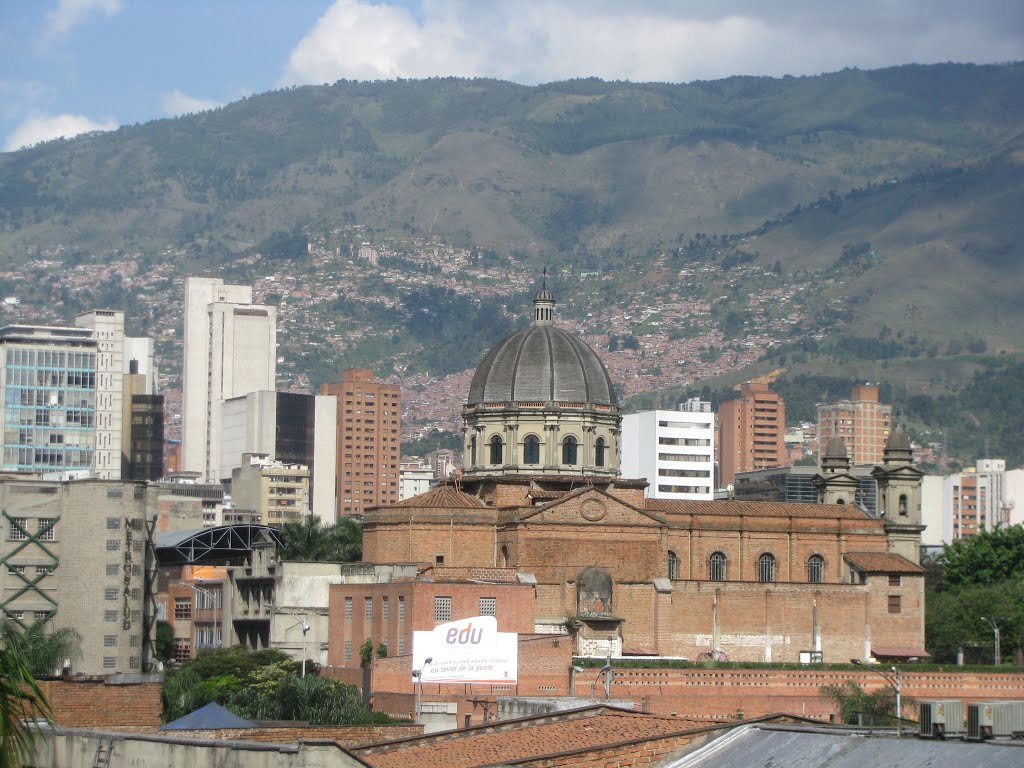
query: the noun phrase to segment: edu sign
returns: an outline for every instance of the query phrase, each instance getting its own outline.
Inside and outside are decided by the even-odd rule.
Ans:
[[[496,619],[491,616],[478,616],[439,625],[432,631],[418,631],[413,633],[413,670],[421,670],[422,683],[481,683],[504,684],[517,682],[517,635],[513,633],[498,633]]]

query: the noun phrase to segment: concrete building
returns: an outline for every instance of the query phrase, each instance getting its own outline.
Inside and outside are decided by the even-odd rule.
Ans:
[[[678,411],[656,410],[624,415],[622,421],[622,472],[626,477],[645,478],[650,482],[645,492],[648,498],[713,500],[715,487],[714,443],[715,419],[710,403],[694,398],[680,405]]]
[[[93,675],[148,672],[152,654],[154,614],[150,611],[148,574],[155,568],[152,557],[150,525],[155,515],[155,494],[142,483],[102,480],[50,481],[0,478],[0,505],[3,529],[0,544],[0,614],[24,628],[43,619],[53,628],[72,627],[81,635],[82,657],[72,661],[72,672]]]
[[[226,400],[222,407],[221,463],[219,473],[220,481],[230,481],[234,472],[244,464],[244,454],[260,454],[287,464],[299,464],[309,468],[309,509],[327,525],[335,522],[337,451],[337,401],[334,396],[265,391],[259,391]]]
[[[341,382],[321,385],[320,394],[337,397],[336,435],[337,516],[359,516],[369,507],[394,503],[399,500],[399,469],[401,442],[400,420],[401,412],[401,387],[376,381],[370,369],[348,369],[343,372]]]
[[[747,472],[737,473],[732,496],[735,500],[756,501],[773,501],[799,503],[818,503],[818,490],[814,479],[821,474],[821,467],[797,465]],[[856,480],[853,503],[873,517],[879,516],[877,483],[872,474],[874,466],[851,466],[847,472]]]
[[[422,463],[418,460],[415,461],[400,461],[399,500],[413,497],[429,490],[434,479],[434,471],[429,463]]]
[[[227,285],[220,279],[189,277],[185,284],[185,305],[182,430],[183,434],[182,470],[200,472],[207,483],[219,480],[220,465],[222,404],[226,400],[260,390],[276,390],[276,307],[252,304],[252,287]]]
[[[853,385],[849,399],[829,404],[822,404],[817,406],[819,455],[830,439],[836,437],[842,440],[846,446],[849,457],[854,465],[875,464],[880,462],[892,424],[892,406],[879,403],[879,390],[876,384]]]
[[[128,480],[157,481],[164,475],[164,395],[153,394],[152,383],[146,375],[137,372],[136,361],[131,360],[129,373],[123,375],[121,458],[121,478]]]
[[[724,488],[733,484],[737,473],[787,465],[785,442],[786,423],[785,406],[783,398],[771,390],[768,383],[752,380],[741,385],[739,398],[721,403],[719,411],[719,449],[720,483]]]
[[[37,473],[73,473],[83,477],[91,474],[95,466],[97,411],[97,342],[91,329],[20,325],[0,328],[0,376],[4,396],[0,403],[3,426],[3,470]],[[118,432],[117,470],[120,470],[120,432]]]
[[[262,524],[278,526],[286,522],[296,520],[309,513],[309,469],[306,465],[281,462],[260,454],[244,454],[241,466],[233,470],[231,483],[232,495],[235,511],[254,513]]]

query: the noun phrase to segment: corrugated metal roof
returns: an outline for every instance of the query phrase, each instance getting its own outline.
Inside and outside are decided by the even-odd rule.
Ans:
[[[739,728],[688,754],[662,763],[659,768],[733,768],[737,766],[767,768],[950,768],[957,766],[972,766],[990,768],[1019,768],[1024,762],[1024,745],[1018,746],[988,742],[972,743],[950,740],[927,740],[914,737],[897,739],[894,735],[872,735],[865,731],[769,725],[752,725]]]

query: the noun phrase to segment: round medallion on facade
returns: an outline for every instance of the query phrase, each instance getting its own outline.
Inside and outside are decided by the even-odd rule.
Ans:
[[[588,499],[583,502],[580,507],[580,513],[582,517],[589,521],[594,522],[598,521],[604,518],[607,513],[607,508],[605,503],[598,499]]]

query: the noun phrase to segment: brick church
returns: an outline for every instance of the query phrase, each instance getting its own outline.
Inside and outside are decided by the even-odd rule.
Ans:
[[[420,496],[367,511],[363,519],[365,564],[420,563],[423,578],[447,573],[488,574],[531,590],[532,616],[506,617],[497,605],[498,624],[530,627],[535,634],[569,634],[576,655],[707,657],[740,661],[798,661],[804,651],[831,663],[857,658],[900,659],[924,655],[924,573],[919,564],[921,472],[913,467],[909,440],[902,430],[890,434],[883,463],[874,470],[880,497],[878,518],[869,515],[854,504],[856,486],[843,443],[837,439],[827,446],[817,478],[819,504],[730,501],[666,501],[645,498],[646,479],[620,477],[620,409],[608,372],[594,351],[578,337],[554,325],[555,297],[546,288],[535,296],[532,325],[502,340],[485,355],[473,378],[464,410],[465,469],[460,475]]]

